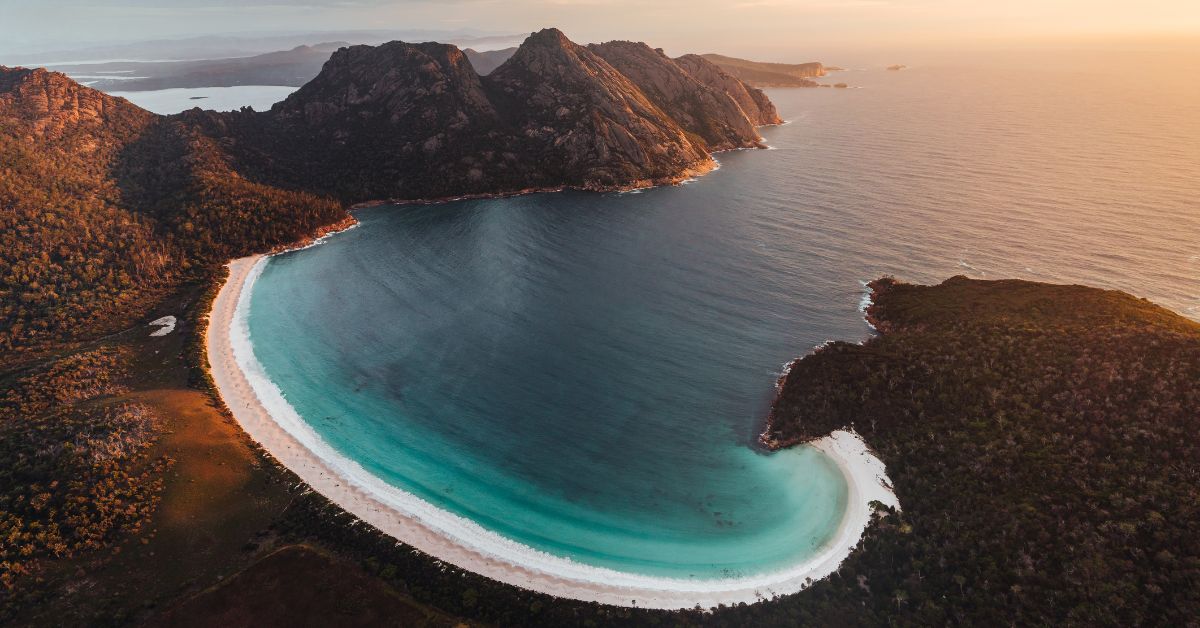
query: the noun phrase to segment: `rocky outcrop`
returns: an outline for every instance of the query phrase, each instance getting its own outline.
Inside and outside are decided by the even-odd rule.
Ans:
[[[590,50],[572,43],[557,29],[545,29],[528,38],[513,57],[484,79],[490,94],[521,139],[523,153],[541,160],[541,170],[532,182],[536,187],[552,182],[591,189],[623,187],[672,181],[710,166],[709,149],[658,107],[628,78]]]
[[[656,50],[643,43],[616,41],[589,45],[588,49],[600,56],[633,82],[661,111],[668,112],[685,130],[701,137],[711,151],[760,146],[760,138],[754,128],[755,124],[729,93],[720,87],[710,86],[698,80],[676,62],[665,55],[661,49]]]
[[[318,76],[269,111],[222,114],[195,111],[182,115],[207,135],[219,140],[242,170],[272,184],[334,196],[346,202],[391,198],[411,199],[483,193],[509,179],[516,159],[512,139],[466,56],[458,48],[446,44],[393,42],[377,46],[354,46],[335,51]]]
[[[490,122],[495,116],[476,74],[463,53],[452,45],[432,43],[414,44],[392,42],[375,47],[362,45],[340,49],[331,56],[318,76],[272,108],[273,119],[282,123],[299,122],[313,128],[321,128],[332,122],[360,119],[368,122],[368,126],[419,127],[463,126],[467,118]],[[406,124],[421,121],[427,124]]]
[[[750,86],[699,55],[689,54],[674,60],[691,75],[702,83],[726,93],[737,103],[754,125],[766,125],[783,123],[774,105],[762,91]]]
[[[75,132],[84,130],[117,135],[133,131],[155,119],[154,115],[128,102],[85,87],[62,74],[41,69],[9,68],[0,66],[0,121],[20,128],[28,136],[53,140],[70,131]]]
[[[182,116],[223,145],[242,172],[281,186],[336,196],[344,201],[409,200],[506,193],[564,187],[605,190],[674,182],[712,168],[711,151],[760,145],[754,125],[779,122],[766,97],[708,64],[708,78],[696,78],[681,65],[645,45],[620,42],[588,48],[577,45],[553,28],[532,34],[508,60],[482,78],[462,51],[449,45],[394,42],[377,47],[357,46],[336,51],[316,78],[268,112],[220,114],[195,111]]]

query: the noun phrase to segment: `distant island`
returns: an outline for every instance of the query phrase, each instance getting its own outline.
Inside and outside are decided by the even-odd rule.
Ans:
[[[907,66],[902,64],[896,64],[890,65],[886,68],[888,71],[899,71],[907,69]]]

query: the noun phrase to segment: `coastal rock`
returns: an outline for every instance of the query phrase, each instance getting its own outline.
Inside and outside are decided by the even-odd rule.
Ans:
[[[614,41],[609,43],[588,45],[588,49],[600,56],[637,85],[641,90],[661,111],[668,112],[687,131],[703,138],[710,150],[720,150],[760,146],[760,138],[754,128],[755,124],[725,89],[709,86],[694,77],[675,61],[645,44],[625,41]]]
[[[659,108],[628,78],[592,51],[571,42],[558,29],[546,29],[530,36],[511,58],[484,79],[490,94],[523,139],[523,154],[536,156],[542,166],[529,183],[535,186],[558,184],[598,189],[672,181],[711,164],[708,148],[685,132],[681,125]]]
[[[754,125],[766,125],[783,123],[774,105],[762,91],[747,84],[706,59],[699,55],[690,54],[674,59],[678,64],[699,81],[715,89],[726,92],[737,103]]]

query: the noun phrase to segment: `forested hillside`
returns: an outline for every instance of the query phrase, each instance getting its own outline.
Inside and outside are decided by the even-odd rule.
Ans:
[[[711,150],[761,145],[754,125],[780,122],[767,97],[708,63],[677,64],[641,43],[635,47],[653,64],[625,63],[636,81],[553,28],[533,34],[501,67],[481,79],[462,52],[452,45],[393,42],[376,47],[356,46],[338,50],[315,79],[268,112],[189,112],[164,118],[45,70],[0,68],[0,349],[7,349],[0,366],[18,359],[21,350],[122,330],[187,277],[195,279],[230,258],[304,239],[323,227],[347,223],[346,204],[389,199],[415,200],[557,188],[615,189],[677,181],[712,166]]]
[[[886,464],[905,512],[886,519],[838,576],[815,587],[799,605],[816,618],[851,617],[864,624],[920,625],[1013,623],[1019,625],[1190,625],[1200,614],[1200,340],[1200,325],[1125,293],[1015,281],[975,281],[959,277],[933,287],[878,280],[868,316],[881,333],[861,346],[837,342],[795,363],[780,394],[765,440],[776,446],[817,437],[852,424]]]
[[[142,316],[142,311],[187,277],[231,257],[301,239],[321,226],[347,218],[340,205],[311,195],[282,190],[245,180],[227,164],[214,142],[173,119],[160,118],[125,101],[78,85],[63,75],[40,70],[0,69],[0,351],[0,366],[19,357],[19,349],[102,334],[124,328]]]

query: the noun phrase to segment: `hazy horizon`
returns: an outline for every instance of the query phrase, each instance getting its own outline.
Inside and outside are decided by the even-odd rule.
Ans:
[[[998,49],[1095,48],[1140,50],[1200,45],[1200,3],[1177,0],[1147,0],[1134,11],[1114,1],[1059,0],[1051,3],[1022,0],[984,6],[948,0],[744,0],[732,2],[668,0],[648,9],[628,0],[570,2],[566,0],[455,0],[443,3],[420,0],[386,2],[379,0],[275,0],[236,2],[229,0],[111,0],[31,3],[21,0],[0,0],[5,19],[0,28],[0,54],[12,57],[40,52],[63,51],[122,43],[210,36],[269,36],[362,31],[424,31],[433,36],[521,35],[549,26],[560,28],[571,38],[582,43],[622,39],[642,40],[675,54],[710,51],[784,61],[837,57],[841,53]]]

